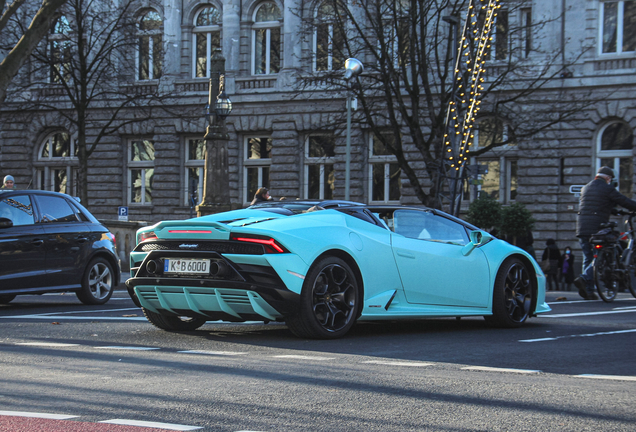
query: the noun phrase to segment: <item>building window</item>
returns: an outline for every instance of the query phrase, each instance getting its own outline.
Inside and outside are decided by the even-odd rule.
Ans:
[[[193,42],[195,49],[193,64],[193,71],[194,77],[210,77],[211,58],[215,49],[221,48],[221,15],[219,11],[216,7],[210,5],[202,8],[197,14],[194,21]]]
[[[343,68],[345,59],[344,50],[345,35],[344,34],[344,25],[342,21],[342,17],[337,14],[332,4],[328,2],[324,2],[316,9],[316,25],[314,41],[314,71],[326,71],[339,70]]]
[[[333,193],[335,186],[335,173],[334,168],[335,146],[335,138],[331,135],[312,135],[307,138],[305,146],[304,196],[308,199],[333,199]]]
[[[521,22],[522,26],[521,33],[521,44],[522,54],[524,58],[528,58],[532,49],[532,8],[521,8]]]
[[[603,166],[608,166],[614,169],[618,183],[618,188],[621,193],[631,198],[633,191],[633,154],[634,134],[632,128],[624,122],[613,122],[603,126],[599,132],[597,139],[597,151],[596,168]]]
[[[48,136],[41,145],[38,155],[36,171],[36,184],[39,189],[71,194],[75,193],[77,180],[75,167],[78,167],[77,151],[75,142],[67,132],[58,132]]]
[[[619,54],[625,52],[632,52],[636,50],[636,1],[627,0],[625,1],[608,1],[600,3],[600,33],[599,37],[602,42],[600,47],[602,54],[609,53]]]
[[[495,50],[494,55],[495,60],[504,60],[508,58],[508,44],[509,22],[509,16],[508,11],[504,9],[499,9],[497,15],[495,25],[493,28],[494,50]]]
[[[201,139],[187,139],[185,159],[185,167],[184,204],[189,206],[198,204],[201,200],[203,195],[205,159],[206,148],[205,140]]]
[[[401,195],[401,184],[400,180],[401,170],[394,155],[387,149],[386,145],[393,145],[395,139],[393,135],[385,134],[381,138],[374,135],[370,136],[369,150],[370,148],[369,161],[369,181],[370,197],[372,202],[399,202]]]
[[[265,2],[257,8],[254,15],[254,19],[252,39],[253,47],[252,66],[253,74],[258,75],[277,74],[280,69],[281,28],[282,15],[279,9],[274,2]]]
[[[129,140],[128,179],[128,202],[131,204],[152,204],[152,199],[155,154],[154,142],[150,140]]]
[[[487,173],[480,174],[477,189],[477,196],[481,197],[488,196],[504,204],[508,204],[516,200],[518,188],[518,164],[517,160],[510,160],[504,157],[497,159],[480,159],[478,164],[486,166]]]
[[[271,154],[273,146],[271,137],[250,137],[245,139],[244,181],[244,191],[245,201],[248,202],[252,200],[257,190],[261,187],[270,187],[270,176]]]
[[[162,72],[162,20],[160,14],[153,10],[144,13],[140,18],[138,22],[138,53],[137,69],[138,71],[137,80],[149,80],[161,78]]]
[[[70,78],[72,55],[71,27],[66,16],[62,15],[56,20],[51,28],[49,40],[50,83],[59,83],[64,82]]]

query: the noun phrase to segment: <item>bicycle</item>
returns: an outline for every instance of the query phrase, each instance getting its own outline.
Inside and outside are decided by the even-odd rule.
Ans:
[[[602,224],[599,232],[593,235],[590,240],[594,247],[595,255],[593,266],[594,280],[599,295],[604,302],[612,302],[616,297],[618,292],[628,290],[636,297],[636,245],[634,228],[632,219],[636,216],[636,212],[626,212],[618,209],[614,214],[628,216],[626,220],[628,231],[620,233],[614,229],[618,224],[614,221]],[[626,240],[627,245],[623,246]]]

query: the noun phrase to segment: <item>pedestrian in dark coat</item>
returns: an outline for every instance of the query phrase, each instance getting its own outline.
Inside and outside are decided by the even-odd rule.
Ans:
[[[571,291],[571,286],[574,280],[574,265],[575,257],[570,247],[567,245],[562,256],[562,260],[560,276],[561,284],[561,289],[565,291]]]
[[[561,254],[555,242],[555,239],[548,239],[542,256],[542,260],[549,260],[550,264],[550,268],[546,272],[546,291],[556,291],[558,288],[558,281],[561,265]]]
[[[257,190],[251,203],[251,205],[258,204],[258,203],[267,201],[272,200],[272,199],[267,188],[263,187],[262,187]]]

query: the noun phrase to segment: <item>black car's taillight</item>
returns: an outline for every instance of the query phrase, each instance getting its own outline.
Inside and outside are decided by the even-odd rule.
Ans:
[[[271,237],[258,235],[246,234],[235,233],[231,233],[230,240],[235,241],[245,242],[259,244],[263,245],[266,253],[276,254],[277,253],[289,253],[289,251],[277,241]]]

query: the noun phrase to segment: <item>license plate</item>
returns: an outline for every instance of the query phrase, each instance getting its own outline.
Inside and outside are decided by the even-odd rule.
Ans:
[[[164,274],[209,274],[210,266],[210,259],[199,259],[177,258],[173,258],[171,259],[165,259],[164,264]]]

